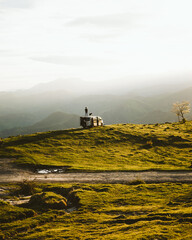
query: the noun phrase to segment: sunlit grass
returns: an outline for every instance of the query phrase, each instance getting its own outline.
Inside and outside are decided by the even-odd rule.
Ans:
[[[183,124],[178,123],[168,124],[140,125],[128,124],[120,124],[95,128],[89,129],[77,129],[65,130],[14,137],[4,139],[0,147],[0,157],[10,157],[14,159],[15,163],[22,165],[42,165],[69,166],[71,171],[75,170],[92,171],[121,171],[154,169],[167,170],[185,170],[190,169],[192,162],[191,156],[192,150],[192,122],[187,122]]]
[[[66,213],[64,209],[57,210],[49,207],[45,209],[38,206],[28,204],[23,208],[6,205],[7,207],[1,210],[4,214],[2,219],[1,229],[1,239],[191,239],[192,235],[192,197],[191,184],[166,183],[162,184],[147,184],[138,182],[136,185],[107,184],[39,184],[38,187],[41,191],[40,196],[51,196],[51,201],[58,201],[58,199],[69,196],[69,190],[72,195],[78,197],[79,205],[76,210],[70,213]],[[35,212],[32,216],[28,215],[19,220],[13,218],[9,218],[5,221],[2,220],[9,216],[12,211],[17,217],[21,211],[26,212]],[[29,209],[33,206],[33,210]]]

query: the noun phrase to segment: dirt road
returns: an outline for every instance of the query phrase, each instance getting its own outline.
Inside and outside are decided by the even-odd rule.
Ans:
[[[86,173],[87,172],[81,173],[51,173],[41,174],[35,173],[28,171],[19,168],[13,164],[13,160],[4,158],[0,160],[0,183],[4,183],[19,182],[24,180],[33,181],[33,180],[41,182],[61,182],[65,183],[69,182],[82,183],[128,183],[135,180],[142,180],[148,183],[165,182],[192,182],[192,171],[151,171],[129,172],[108,172]]]
[[[40,182],[61,182],[92,183],[127,183],[136,180],[142,180],[149,183],[164,182],[192,182],[192,171],[188,172],[180,171],[175,171],[171,172],[167,171],[164,172],[160,171],[146,171],[142,172],[110,172],[88,173],[73,173],[51,174],[34,174],[24,173],[16,175],[8,174],[0,174],[0,183],[6,183],[17,182],[25,180],[29,180],[30,181],[34,180]]]

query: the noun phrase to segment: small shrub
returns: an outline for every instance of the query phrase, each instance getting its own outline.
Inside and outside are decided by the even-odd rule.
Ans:
[[[36,191],[36,183],[33,181],[24,180],[20,183],[19,184],[20,189],[18,191],[19,194],[26,195],[31,195],[35,193]]]

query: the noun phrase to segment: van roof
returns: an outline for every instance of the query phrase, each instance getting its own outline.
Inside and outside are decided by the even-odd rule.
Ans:
[[[97,118],[95,117],[102,118],[99,116],[95,116],[89,115],[91,116],[81,116],[79,117],[86,118]]]

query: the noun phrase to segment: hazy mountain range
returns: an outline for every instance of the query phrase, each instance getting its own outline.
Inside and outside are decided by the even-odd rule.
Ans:
[[[174,102],[186,100],[192,103],[192,84],[165,85],[153,86],[151,85],[144,88],[131,89],[126,81],[114,81],[109,83],[95,82],[86,82],[79,79],[60,79],[52,82],[40,84],[30,89],[13,92],[0,92],[0,137],[5,137],[13,135],[32,133],[40,131],[44,131],[61,129],[79,127],[79,115],[83,115],[85,106],[95,115],[100,115],[104,120],[105,124],[124,123],[156,123],[177,121],[177,116],[170,111]],[[187,118],[191,118],[190,114]]]

